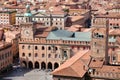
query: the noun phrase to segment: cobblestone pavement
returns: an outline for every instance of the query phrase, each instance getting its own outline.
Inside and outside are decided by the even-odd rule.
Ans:
[[[4,76],[3,74],[1,78],[0,79],[1,80],[53,80],[52,77],[52,75],[50,75],[50,71],[49,70],[45,70],[33,69],[33,70],[21,68],[17,68],[15,69],[14,69],[8,73],[7,72]]]

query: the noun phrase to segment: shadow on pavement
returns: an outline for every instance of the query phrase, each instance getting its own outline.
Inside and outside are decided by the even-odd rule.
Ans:
[[[23,75],[31,71],[33,69],[30,69],[18,67],[19,68],[14,68],[10,71],[6,73],[2,73],[0,76],[0,80],[11,80],[13,79],[8,79],[6,78],[13,77],[18,77],[25,76]]]

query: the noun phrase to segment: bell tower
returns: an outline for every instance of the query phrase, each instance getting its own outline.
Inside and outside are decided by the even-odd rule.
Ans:
[[[24,39],[34,39],[34,35],[36,31],[36,23],[32,22],[28,22],[30,23],[23,23],[20,25],[21,29],[21,38]]]
[[[26,12],[24,14],[24,20],[25,24],[27,22],[32,22],[32,14],[30,9],[30,5],[28,3],[26,6]]]
[[[94,18],[93,21],[92,31],[91,38],[92,36],[91,47],[91,51],[92,49],[91,56],[94,60],[95,59],[105,60],[105,64],[108,64],[108,31],[109,27],[108,24],[108,20],[101,18]]]

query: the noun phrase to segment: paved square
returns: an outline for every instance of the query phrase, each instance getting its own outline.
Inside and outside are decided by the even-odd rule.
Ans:
[[[42,70],[36,69],[31,70],[19,68],[20,69],[14,69],[10,72],[4,75],[0,80],[53,80],[52,77],[52,75],[50,75],[50,71],[46,70]]]

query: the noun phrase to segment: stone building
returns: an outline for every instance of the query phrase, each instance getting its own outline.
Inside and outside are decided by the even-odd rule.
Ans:
[[[109,42],[109,37],[108,39],[109,31],[109,20],[103,19],[102,20],[98,18],[99,19],[95,19],[94,17],[93,24],[91,38],[92,38],[91,43],[91,50],[90,50],[86,52],[78,52],[78,54],[77,54],[67,61],[62,65],[58,68],[56,69],[52,72],[54,80],[67,80],[65,79],[70,80],[74,79],[77,80],[107,80],[105,79],[110,80],[115,80],[120,78],[120,75],[119,64],[111,64],[110,61],[110,57],[113,55],[110,55],[108,51],[109,51],[110,46],[108,42]],[[77,60],[76,58],[77,56]],[[70,64],[71,63],[73,64]],[[68,65],[69,64],[71,65]]]
[[[19,54],[19,46],[18,41],[20,37],[20,32],[19,28],[15,28],[15,26],[12,26],[9,30],[4,33],[5,35],[5,42],[8,42],[12,44],[12,49],[11,47],[14,58],[15,57],[19,55],[18,52]]]
[[[29,8],[26,6],[26,11],[27,15],[23,12],[24,13],[17,13],[16,16],[16,25],[20,25],[21,23],[26,22],[26,20],[25,16],[27,16],[31,16],[31,20],[35,22],[40,22],[44,24],[46,26],[54,26],[59,28],[60,29],[64,29],[65,25],[66,27],[67,14],[66,14],[62,11],[54,11],[50,10],[52,11],[45,10],[31,11],[30,10],[30,5]],[[29,12],[29,15],[28,15],[27,11],[29,10],[30,14]],[[57,8],[53,9],[55,10],[59,9]]]
[[[24,66],[29,68],[33,68],[48,69],[54,69],[58,67],[63,61],[69,58],[70,58],[70,48],[66,46],[60,45],[58,44],[61,44],[61,41],[57,41],[57,39],[54,43],[54,40],[48,40],[46,39],[48,35],[52,29],[52,27],[49,28],[36,25],[35,23],[24,23],[26,24],[21,24],[21,39],[19,41],[19,54],[20,58],[21,66]],[[62,51],[64,52],[61,52]],[[65,54],[62,54],[63,53]]]
[[[112,29],[120,29],[120,14],[118,13],[113,12],[113,13],[99,14],[95,16],[97,18],[102,19],[100,20],[107,18],[109,21],[108,25],[109,23],[109,28]]]
[[[7,25],[11,25],[15,24],[15,17],[16,11],[7,11],[3,10],[1,11],[0,12],[0,24]]]
[[[4,71],[9,70],[12,66],[13,61],[12,63],[13,60],[13,55],[11,50],[12,44],[4,41],[4,36],[3,38],[4,34],[2,30],[0,30],[0,73],[2,73]]]
[[[72,32],[64,30],[57,30],[57,28],[49,27],[45,27],[36,23],[29,22],[27,23],[21,24],[21,39],[19,41],[19,53],[21,64],[21,66],[25,66],[29,68],[35,68],[46,69],[54,69],[53,65],[57,62],[59,65],[63,63],[66,59],[68,59],[72,56],[79,50],[91,50],[90,43],[92,39],[90,38],[91,34],[91,32]],[[115,42],[116,40],[112,38],[109,38],[109,52],[114,46],[115,48]],[[49,65],[52,64],[52,68],[49,66],[48,65],[49,62]],[[112,59],[112,56],[109,55],[111,59]],[[110,51],[109,53],[111,53]]]

